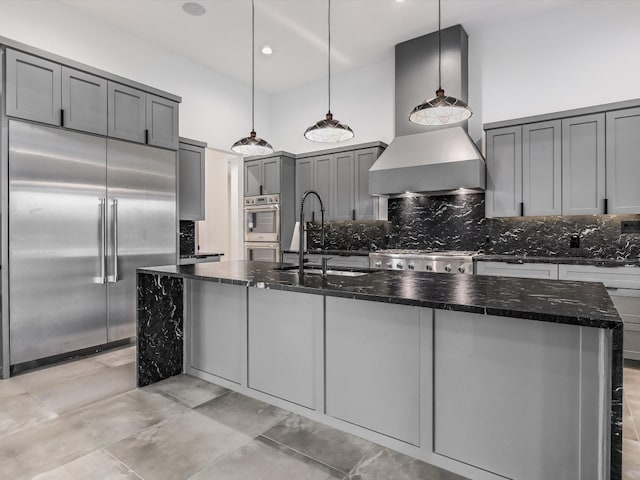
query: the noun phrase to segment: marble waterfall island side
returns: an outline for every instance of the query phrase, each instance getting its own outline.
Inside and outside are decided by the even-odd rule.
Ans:
[[[357,277],[327,276],[275,270],[278,264],[247,261],[138,269],[138,386],[142,386],[185,372],[343,430],[476,480],[521,479],[620,479],[622,451],[622,323],[603,285],[595,283],[408,272],[376,271]]]

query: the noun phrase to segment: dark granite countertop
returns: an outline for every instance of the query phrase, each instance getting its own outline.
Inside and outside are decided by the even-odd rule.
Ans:
[[[366,275],[358,277],[349,277],[330,275],[324,278],[316,274],[305,274],[301,280],[297,271],[273,270],[284,264],[250,261],[232,261],[179,266],[172,265],[137,269],[139,272],[172,276],[223,283],[383,302],[543,321],[603,328],[622,328],[622,322],[605,288],[601,283],[464,275],[452,275],[423,272],[372,270]]]
[[[328,249],[324,250],[319,249],[315,250],[311,250],[304,253],[307,254],[326,255],[345,256],[368,256],[370,252],[367,250],[332,250]],[[292,254],[298,254],[298,250],[283,250],[282,253]]]
[[[221,256],[225,255],[223,253],[211,252],[206,252],[198,251],[197,253],[191,254],[182,254],[181,253],[180,258],[202,258],[216,256]]]
[[[581,265],[607,266],[611,267],[626,266],[630,265],[640,267],[640,258],[619,259],[601,258],[571,257],[563,257],[557,256],[553,257],[531,256],[501,255],[482,254],[474,257],[473,261],[493,261],[511,263],[553,263]]]

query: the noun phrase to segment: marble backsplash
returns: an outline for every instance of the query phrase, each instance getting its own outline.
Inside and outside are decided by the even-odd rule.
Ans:
[[[180,253],[182,255],[192,255],[196,252],[195,229],[195,222],[191,221],[180,221],[180,233],[179,231]]]
[[[621,221],[626,220],[640,220],[640,215],[598,215],[500,218],[485,218],[484,193],[440,196],[418,196],[389,199],[388,221],[330,222],[326,225],[326,248],[344,250],[376,250],[390,248],[444,250],[482,250],[488,254],[503,254],[541,256],[566,256],[596,258],[616,258],[620,259],[640,257],[640,234],[621,234]],[[309,241],[312,248],[319,247],[320,239],[319,225],[315,224],[310,234]],[[570,237],[577,233],[580,238],[580,248],[570,248]]]

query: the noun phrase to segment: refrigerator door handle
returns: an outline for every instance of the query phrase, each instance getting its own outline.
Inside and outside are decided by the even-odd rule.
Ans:
[[[112,206],[113,220],[112,218],[113,226],[113,247],[112,251],[113,259],[113,267],[112,274],[109,280],[112,283],[116,283],[118,280],[118,200],[114,198],[111,205]]]
[[[106,269],[107,253],[106,248],[107,250],[107,242],[106,238],[107,234],[106,205],[106,199],[103,197],[99,198],[100,212],[100,276],[98,280],[98,283],[102,284],[106,283],[107,279]]]

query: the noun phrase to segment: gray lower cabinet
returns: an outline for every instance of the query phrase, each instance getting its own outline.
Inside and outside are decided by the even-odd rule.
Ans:
[[[103,135],[107,135],[108,131],[107,124],[107,80],[62,65],[62,125],[67,128]]]
[[[540,322],[513,321],[509,318],[452,311],[436,310],[434,314],[434,452],[511,479],[559,479],[598,478],[599,431],[597,419],[603,399],[596,376],[585,375],[581,373],[598,371],[600,357],[598,353],[601,329]]]
[[[311,409],[315,409],[319,402],[316,390],[316,382],[322,377],[323,354],[322,350],[323,322],[323,296],[273,290],[251,288],[249,292],[248,319],[248,387]]]
[[[190,364],[192,368],[220,377],[235,383],[241,384],[243,367],[242,356],[244,351],[243,344],[246,340],[246,325],[247,293],[245,288],[238,286],[191,280],[190,285],[189,307],[190,317]]]
[[[492,130],[488,131],[486,136],[487,148],[487,179],[486,202],[486,217],[509,217],[521,215],[520,207],[522,200],[522,127],[517,126]]]
[[[61,125],[61,82],[62,68],[59,64],[15,50],[6,49],[6,115],[10,116],[57,126]]]
[[[640,108],[625,109],[606,113],[606,148],[607,194],[609,201],[609,212],[618,214],[631,213],[635,214],[640,213],[640,188],[638,181],[640,174]]]
[[[475,274],[480,275],[498,276],[547,279],[554,280],[558,280],[558,264],[536,263],[529,263],[515,264],[503,262],[493,262],[477,261]]]
[[[562,215],[582,215],[601,214],[605,212],[604,207],[606,195],[605,170],[605,113],[562,119]]]
[[[179,146],[179,158],[178,163],[179,175],[179,206],[180,220],[185,220],[196,221],[205,220],[205,148],[201,142],[192,142],[187,139],[181,139]]]
[[[429,317],[432,311],[407,306],[382,304],[356,300],[326,297],[326,414],[347,421],[414,445],[420,445],[420,312]]]
[[[561,178],[562,172],[561,139],[561,120],[526,125],[522,126],[523,151],[522,158],[522,191],[525,216],[561,215],[562,211],[562,185]]]

